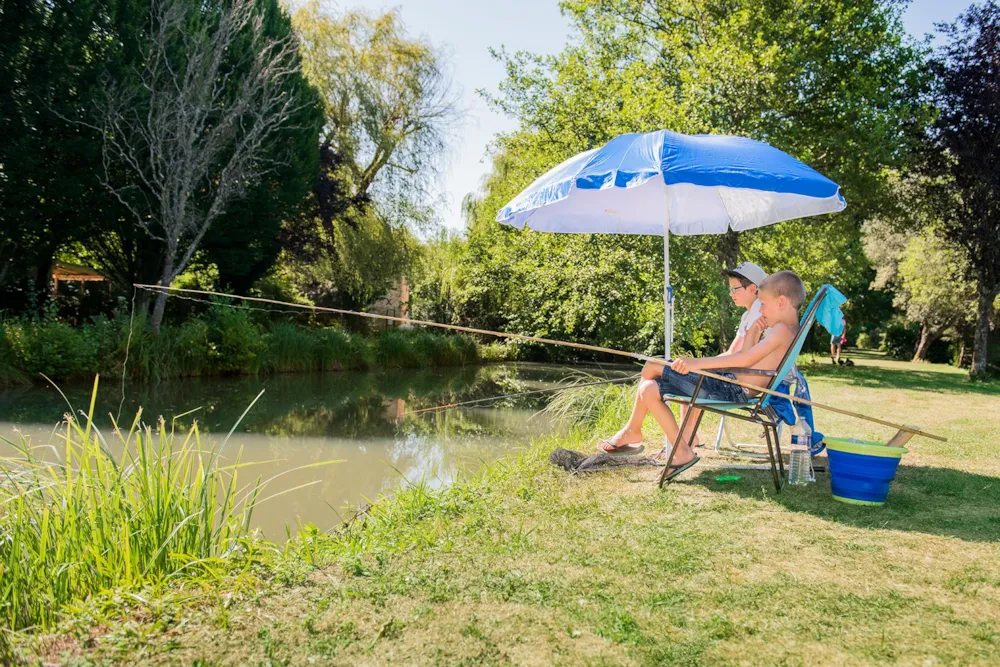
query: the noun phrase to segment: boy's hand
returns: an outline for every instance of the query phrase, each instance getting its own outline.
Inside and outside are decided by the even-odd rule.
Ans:
[[[765,317],[761,315],[748,327],[746,337],[751,338],[758,339],[768,327],[768,323]]]
[[[685,375],[689,373],[692,369],[690,364],[694,359],[682,358],[677,358],[671,364],[671,369],[680,374]]]

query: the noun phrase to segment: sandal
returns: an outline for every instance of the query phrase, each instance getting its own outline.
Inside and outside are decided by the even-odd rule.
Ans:
[[[701,457],[695,456],[692,460],[680,465],[671,465],[673,472],[665,476],[662,481],[665,482],[670,480],[687,470],[699,462],[700,458]]]
[[[609,439],[598,440],[597,448],[600,453],[616,456],[628,456],[638,454],[644,451],[645,447],[642,443],[638,443],[617,445]]]

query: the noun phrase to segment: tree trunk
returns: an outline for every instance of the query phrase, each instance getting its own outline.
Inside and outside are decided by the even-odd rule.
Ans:
[[[739,246],[739,237],[738,233],[728,229],[724,234],[717,238],[717,257],[723,270],[734,268],[738,264]],[[729,320],[728,316],[732,305],[731,300],[726,293],[722,298],[719,306],[720,318],[720,329],[718,333],[718,338],[720,342],[720,352],[727,350],[730,333],[726,326]]]
[[[156,334],[159,334],[162,321],[164,316],[166,303],[168,295],[167,290],[160,290],[157,295],[154,306],[151,323],[153,329]],[[166,262],[158,284],[169,287],[174,277],[173,272],[174,264],[173,253],[171,252]]]
[[[927,350],[937,337],[928,325],[924,324],[921,329],[919,341],[912,361],[926,361]]]
[[[44,248],[38,252],[37,257],[34,291],[35,301],[35,306],[39,313],[50,297],[50,287],[54,257],[54,249]]]
[[[977,320],[975,325],[973,357],[970,372],[970,377],[985,377],[987,373],[987,363],[990,323],[993,303],[998,291],[996,288],[988,289],[981,279],[977,287],[978,297]]]
[[[739,247],[739,237],[738,233],[728,229],[725,234],[721,235],[718,239],[718,257],[723,269],[730,269],[735,267],[738,261]]]

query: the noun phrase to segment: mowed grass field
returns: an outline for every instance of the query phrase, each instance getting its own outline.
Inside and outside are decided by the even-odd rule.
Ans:
[[[662,664],[831,665],[878,664],[999,664],[1000,648],[1000,383],[971,384],[959,368],[888,361],[876,354],[853,354],[854,368],[834,367],[826,360],[800,359],[817,401],[920,427],[948,438],[947,444],[916,437],[910,442],[885,508],[854,507],[831,500],[827,475],[808,487],[788,487],[777,496],[766,472],[739,471],[739,482],[717,482],[718,470],[697,467],[661,492],[655,485],[655,468],[571,476],[547,463],[547,454],[556,446],[590,450],[599,432],[580,432],[567,440],[547,440],[442,492],[417,483],[377,506],[336,536],[304,538],[285,556],[302,576],[272,577],[258,595],[240,594],[193,606],[164,607],[137,601],[129,614],[106,617],[28,642],[34,655],[45,662],[163,664],[658,665]],[[817,429],[827,434],[886,440],[893,430],[820,410]],[[706,418],[701,437],[714,442],[715,423]],[[652,422],[647,425],[650,444],[658,441]],[[739,439],[754,438],[752,431],[736,429]]]

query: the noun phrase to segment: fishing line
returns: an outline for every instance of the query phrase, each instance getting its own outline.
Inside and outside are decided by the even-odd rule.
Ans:
[[[121,391],[121,399],[116,419],[116,424],[120,423],[121,414],[126,397],[126,385],[127,365],[129,357],[130,346],[132,338],[133,332],[135,308],[135,301],[138,289],[135,285],[131,302],[131,311],[130,316],[129,331],[122,370]]]

